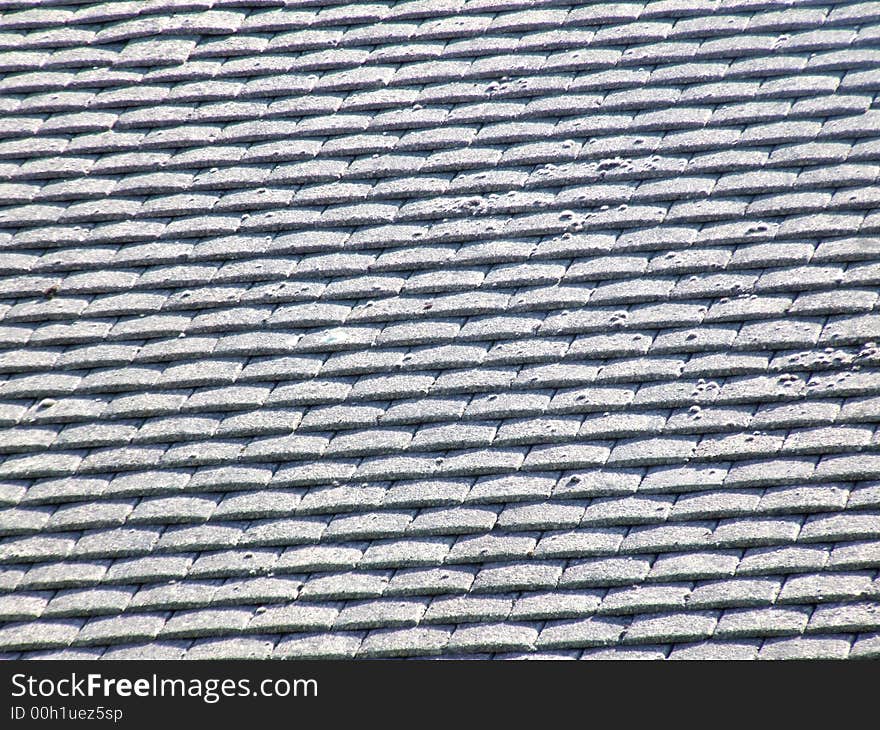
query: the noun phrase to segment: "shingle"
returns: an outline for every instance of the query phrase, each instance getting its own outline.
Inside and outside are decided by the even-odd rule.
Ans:
[[[411,442],[411,448],[417,450],[436,451],[486,446],[492,443],[496,430],[494,425],[470,422],[461,424],[447,424],[435,426],[425,426],[416,431]]]
[[[601,603],[598,607],[597,612],[603,615],[626,615],[676,610],[684,607],[688,603],[691,590],[689,584],[674,585],[637,586],[633,588],[611,588],[602,599]]]
[[[740,557],[737,551],[699,552],[671,553],[658,556],[652,565],[647,579],[660,581],[669,580],[691,580],[720,578],[731,576],[735,573]]]
[[[702,584],[694,588],[688,599],[688,605],[697,608],[725,608],[769,605],[773,603],[779,592],[781,584],[779,580],[770,578],[761,579],[732,579]]]
[[[513,603],[513,599],[491,596],[459,596],[451,597],[441,596],[432,600],[423,619],[424,623],[454,624],[485,621],[503,621],[509,616]]]
[[[414,626],[419,622],[427,607],[427,600],[411,599],[379,600],[347,604],[335,619],[334,627],[345,630],[372,628],[385,628]]]
[[[188,575],[198,579],[255,575],[267,573],[273,568],[278,556],[277,550],[271,549],[241,551],[218,550],[209,552],[198,557],[192,564],[189,569]]]
[[[712,522],[690,522],[686,523],[661,525],[636,526],[631,529],[621,546],[621,551],[626,553],[667,552],[705,548],[712,544],[713,540]]]
[[[514,605],[511,615],[512,620],[555,620],[567,618],[577,618],[592,614],[600,602],[601,594],[597,591],[559,592],[554,591],[528,594],[519,598]]]
[[[818,606],[811,616],[806,631],[813,633],[828,633],[876,631],[878,626],[878,607],[875,601],[866,601],[841,604],[829,604]]]
[[[470,536],[466,535],[456,539],[445,558],[445,562],[450,564],[463,563],[468,564],[510,560],[527,558],[535,548],[535,538],[530,535],[508,535],[487,533]]]
[[[396,507],[400,508],[434,506],[448,506],[460,503],[466,495],[470,485],[470,480],[465,478],[461,479],[401,481],[393,485],[385,493],[383,504],[388,507]]]
[[[79,633],[83,620],[71,620],[10,623],[0,630],[0,645],[6,651],[21,649],[43,649],[69,646]]]
[[[459,626],[453,633],[446,648],[452,653],[464,653],[486,651],[496,652],[501,651],[509,651],[528,650],[532,649],[538,637],[538,631],[530,625],[506,624],[484,624]]]
[[[123,502],[112,502],[108,502],[73,504],[64,505],[55,510],[46,526],[50,530],[79,530],[110,527],[122,525],[131,515],[133,503],[129,501]]]
[[[609,457],[609,448],[605,446],[589,444],[569,444],[562,446],[535,446],[530,449],[523,465],[525,469],[544,470],[553,469],[557,470],[599,466],[603,465]]]
[[[160,582],[164,580],[177,580],[185,577],[193,561],[191,556],[160,555],[116,560],[109,567],[104,578],[105,582],[112,583],[143,583]]]
[[[85,590],[67,590],[58,592],[45,608],[44,615],[57,617],[80,616],[87,616],[119,613],[125,609],[136,589],[127,587],[109,588],[93,587]]]
[[[301,600],[320,600],[364,599],[381,596],[389,585],[389,579],[385,574],[379,573],[344,573],[313,577],[302,587]]]
[[[467,501],[474,503],[497,503],[509,501],[518,501],[549,496],[555,480],[548,475],[538,473],[530,474],[490,475],[476,479],[467,495]]]
[[[438,565],[443,563],[449,551],[451,541],[448,537],[437,539],[417,539],[397,540],[386,542],[373,542],[365,552],[359,564],[364,568],[394,568]]]
[[[778,598],[778,603],[808,603],[812,601],[819,601],[826,602],[840,600],[852,600],[860,598],[869,592],[869,588],[872,577],[870,573],[831,573],[827,574],[791,576],[787,578]]]
[[[366,658],[379,657],[428,656],[440,654],[447,643],[450,633],[448,629],[425,627],[403,629],[383,629],[371,631],[367,636],[357,656]]]
[[[49,595],[37,593],[20,593],[16,594],[10,594],[0,597],[0,614],[5,622],[34,620],[40,617],[49,600]]]
[[[551,397],[549,393],[529,392],[525,393],[492,393],[487,395],[475,394],[466,405],[464,412],[466,416],[480,418],[527,416],[537,412],[543,412],[550,403]]]
[[[562,567],[551,563],[514,563],[494,566],[490,565],[483,567],[476,576],[471,591],[475,593],[484,593],[507,592],[521,590],[551,589],[555,587],[562,572]]]
[[[390,453],[406,449],[411,445],[412,435],[405,429],[372,430],[354,431],[336,435],[327,446],[325,453],[329,456],[340,457],[350,457],[366,455],[378,452]]]
[[[554,496],[562,498],[572,498],[629,494],[637,490],[642,478],[641,470],[615,469],[611,470],[588,470],[577,473],[564,474],[554,489]]]
[[[54,535],[23,537],[12,538],[5,540],[0,550],[0,554],[6,562],[12,563],[25,562],[41,562],[47,559],[64,559],[72,550],[76,539],[70,535],[60,533]]]
[[[559,528],[574,527],[582,523],[584,509],[582,505],[557,503],[558,504],[507,506],[498,517],[498,528],[512,530],[554,529]]]
[[[209,518],[217,505],[217,499],[191,496],[185,497],[155,497],[143,500],[138,505],[129,517],[129,521],[134,524],[147,524],[157,522],[165,524],[176,522],[200,522]]]
[[[177,612],[168,619],[159,635],[169,638],[197,637],[236,632],[243,628],[251,618],[252,613],[250,609],[224,608],[220,609],[205,609]]]
[[[124,644],[136,641],[152,641],[157,637],[165,623],[165,616],[160,614],[138,614],[91,618],[84,625],[76,639],[76,645],[105,645]],[[161,657],[161,645],[159,645],[157,654]]]
[[[420,595],[424,596],[467,593],[473,581],[474,573],[471,569],[461,568],[412,568],[397,571],[394,576],[389,582],[385,595],[390,596],[397,596]]]
[[[0,529],[5,534],[21,534],[36,533],[48,523],[53,512],[49,509],[8,509],[0,512]]]
[[[331,486],[314,486],[302,495],[302,500],[297,507],[297,512],[301,514],[320,514],[327,513],[339,515],[346,512],[362,512],[379,506],[382,502],[385,489],[381,486],[356,485],[358,486],[338,485],[331,483]]]
[[[632,585],[644,579],[650,568],[650,562],[644,558],[628,557],[609,557],[574,562],[567,567],[559,581],[559,588],[571,588],[620,585]]]
[[[86,562],[82,561],[72,562],[45,562],[31,566],[17,581],[18,587],[26,589],[48,589],[77,588],[96,585],[101,582],[107,572],[107,564],[102,561]]]
[[[413,519],[411,512],[384,512],[361,515],[341,516],[334,517],[327,528],[326,536],[346,540],[387,538],[402,535],[410,525]]]
[[[834,541],[876,539],[877,527],[877,515],[870,513],[848,513],[844,512],[839,514],[810,516],[805,521],[798,540],[805,542]]]
[[[650,524],[665,521],[673,502],[672,498],[664,496],[649,496],[641,497],[622,497],[598,498],[592,501],[586,509],[580,525]]]
[[[339,612],[339,604],[330,604],[292,603],[294,604],[270,607],[263,611],[257,610],[248,624],[248,630],[267,632],[288,632],[326,630],[331,628]]]
[[[659,438],[635,440],[619,442],[614,448],[608,458],[608,462],[620,466],[637,466],[662,463],[673,461],[687,461],[695,451],[696,439],[691,437]]]
[[[522,467],[525,454],[521,449],[486,448],[486,449],[469,450],[453,452],[447,456],[435,461],[438,473],[450,476],[464,475],[477,476],[486,474],[514,472]]]
[[[860,635],[851,646],[849,654],[850,658],[863,658],[867,659],[874,658],[878,655],[878,643],[877,634]]]
[[[548,621],[541,630],[537,643],[537,648],[563,648],[570,647],[575,648],[599,646],[613,646],[623,634],[627,627],[629,622],[625,620],[610,618],[588,618],[579,620]]]
[[[415,516],[408,529],[412,533],[424,535],[439,534],[464,534],[487,531],[493,527],[497,519],[497,508],[479,507],[451,507],[445,508],[425,509]]]
[[[878,502],[878,489],[880,485],[875,482],[858,485],[852,489],[847,496],[847,505],[853,508],[873,508],[877,506]]]
[[[733,609],[725,611],[722,615],[718,623],[716,634],[719,638],[760,637],[795,635],[801,634],[806,626],[810,613],[810,609],[802,607],[788,608],[767,607],[754,609]]]
[[[320,658],[346,659],[354,657],[362,643],[362,634],[355,632],[348,633],[336,632],[334,633],[292,635],[281,640],[276,646],[273,653],[273,658],[284,659],[297,659]]]
[[[640,616],[634,619],[627,629],[623,641],[627,643],[668,643],[703,640],[713,635],[717,621],[717,614],[710,612],[689,612]]]
[[[226,548],[235,546],[240,539],[242,530],[241,526],[234,523],[220,523],[191,526],[186,525],[168,527],[163,531],[158,529],[151,531],[154,541],[161,531],[161,535],[156,543],[156,548],[173,552],[180,552],[197,550]],[[145,538],[150,533],[149,528],[141,528]]]
[[[769,640],[762,645],[759,655],[759,659],[837,659],[846,658],[850,649],[850,642],[847,638],[817,637],[795,637],[788,639]]]
[[[680,495],[676,501],[671,511],[671,518],[675,520],[706,519],[749,515],[755,512],[760,500],[760,493],[752,491],[743,491],[725,490],[723,491],[711,491],[693,494]]]
[[[265,659],[269,657],[274,647],[274,641],[257,638],[232,638],[228,639],[197,639],[186,653],[185,658],[191,660],[220,659],[228,660],[232,659],[243,660]]]
[[[310,543],[317,541],[321,536],[326,528],[329,518],[325,517],[315,517],[311,518],[284,518],[254,521],[250,525],[240,539],[240,546],[260,546],[283,545]],[[238,535],[236,527],[222,527],[222,535],[213,539],[220,544],[218,537],[226,537],[233,546]]]
[[[667,658],[668,646],[637,645],[633,646],[619,646],[604,648],[588,649],[582,652],[579,659],[584,660],[614,661],[625,660],[662,660]]]
[[[670,659],[689,660],[707,660],[736,661],[756,659],[761,645],[759,641],[721,641],[711,640],[706,642],[691,644],[684,644],[674,647],[669,656]]]
[[[606,555],[614,555],[619,547],[627,528],[597,528],[588,530],[557,531],[553,530],[544,533],[534,550],[535,555],[544,558],[570,558]]]

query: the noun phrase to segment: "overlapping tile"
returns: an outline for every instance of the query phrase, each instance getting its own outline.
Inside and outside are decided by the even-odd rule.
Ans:
[[[550,1],[262,4],[210,1],[180,12],[165,3],[6,3],[0,22],[0,422],[0,621],[0,646],[23,656],[244,658],[432,656],[726,658],[876,657],[880,523],[878,434],[877,175],[878,14],[868,2],[563,3]]]

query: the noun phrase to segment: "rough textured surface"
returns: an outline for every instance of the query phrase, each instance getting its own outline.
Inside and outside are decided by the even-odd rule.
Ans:
[[[0,651],[7,657],[414,657],[755,659],[877,657],[880,631],[880,100],[880,10],[876,3],[799,0],[663,0],[617,4],[545,0],[344,3],[331,0],[144,0],[97,3],[2,0],[0,42]]]

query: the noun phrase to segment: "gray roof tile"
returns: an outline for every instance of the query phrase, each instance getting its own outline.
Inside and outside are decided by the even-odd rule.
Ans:
[[[559,581],[559,588],[571,588],[622,585],[633,585],[644,579],[650,568],[650,561],[644,558],[632,557],[609,557],[590,560],[572,562],[564,571]]]
[[[371,628],[415,626],[424,614],[427,606],[427,600],[421,599],[402,599],[398,600],[378,600],[347,604],[336,618],[334,626],[344,630]]]
[[[878,634],[867,634],[858,636],[851,647],[849,654],[850,658],[876,658],[878,655]]]
[[[557,584],[562,571],[562,566],[549,563],[538,564],[532,563],[515,563],[511,564],[489,565],[482,568],[476,576],[471,590],[475,593],[481,593],[506,592],[529,589],[553,589]]]
[[[287,605],[275,606],[267,608],[263,611],[257,609],[247,626],[248,630],[268,632],[301,632],[327,630],[332,627],[339,612],[339,604],[330,604],[324,605],[313,603],[301,603],[297,602]]]
[[[97,588],[93,587],[85,590],[69,590],[59,591],[49,602],[42,615],[54,617],[87,616],[118,613],[126,608],[135,592],[134,588],[119,587],[115,588]]]
[[[358,653],[358,658],[416,656],[428,656],[440,654],[446,646],[449,640],[450,631],[444,628],[420,627],[414,628],[372,630],[366,637]]]
[[[614,618],[588,618],[575,620],[548,621],[543,627],[538,638],[537,647],[543,649],[548,648],[577,648],[611,646],[615,645],[624,633],[628,625],[628,621]]]
[[[690,601],[691,588],[686,584],[678,585],[672,584],[630,588],[611,588],[602,599],[596,611],[602,615],[625,615],[669,611],[682,608]]]
[[[840,659],[845,658],[849,655],[851,642],[848,637],[820,637],[796,637],[780,639],[770,639],[762,645],[758,658],[763,659]]]
[[[486,621],[504,621],[510,614],[514,599],[497,596],[475,596],[456,596],[452,597],[444,596],[437,597],[432,600],[423,618],[424,623],[455,624]]]
[[[354,632],[314,633],[293,634],[283,639],[276,645],[272,657],[282,659],[298,659],[321,658],[345,659],[354,657],[362,643],[363,633]]]
[[[453,633],[449,640],[447,647],[451,653],[466,653],[486,651],[492,652],[509,651],[527,651],[532,649],[538,637],[538,631],[531,626],[525,625],[504,623],[502,624],[480,624],[459,626]]]
[[[582,557],[592,555],[611,555],[616,554],[627,528],[597,528],[592,530],[551,531],[545,532],[540,539],[534,551],[536,556],[551,558]]]
[[[150,642],[156,638],[164,626],[166,619],[164,614],[138,614],[104,617],[95,617],[87,620],[76,638],[75,643],[82,646],[96,645],[101,646],[120,644],[129,644],[133,642]],[[157,652],[153,657],[174,656],[171,651],[167,654]],[[119,654],[114,655],[120,658]]]
[[[398,570],[388,583],[386,595],[391,596],[405,596],[418,595],[425,596],[467,593],[473,582],[474,571],[469,568],[413,568]]]
[[[139,659],[181,659],[186,651],[188,642],[182,641],[156,641],[147,644],[125,645],[118,647],[109,647],[102,655],[102,659],[130,660]]]
[[[5,652],[24,649],[30,650],[67,647],[75,639],[83,623],[83,620],[56,620],[52,621],[20,622],[6,624],[0,631],[0,644]]]
[[[600,603],[600,593],[595,591],[561,592],[550,592],[532,593],[519,597],[513,607],[511,615],[512,620],[557,620],[567,618],[576,618],[591,614]]]
[[[208,639],[196,639],[187,652],[184,658],[193,660],[230,659],[268,659],[274,648],[274,640],[255,638]]]
[[[247,624],[252,614],[252,609],[224,608],[218,609],[202,609],[175,612],[167,621],[162,628],[159,635],[164,638],[191,638],[236,632]]]
[[[623,638],[623,642],[636,644],[671,643],[703,640],[713,635],[718,620],[716,612],[689,612],[639,616],[634,619],[627,629]]]
[[[673,649],[669,657],[670,659],[699,660],[741,660],[756,659],[760,646],[758,642],[743,641],[739,642],[714,642],[709,642],[693,644],[684,644]]]
[[[767,607],[751,609],[750,608],[725,610],[717,624],[716,635],[720,637],[735,638],[758,636],[776,636],[797,635],[802,633],[807,624],[811,609],[806,607]]]
[[[812,633],[833,632],[876,631],[878,626],[878,607],[875,600],[842,604],[830,604],[817,607],[811,616],[806,630]]]

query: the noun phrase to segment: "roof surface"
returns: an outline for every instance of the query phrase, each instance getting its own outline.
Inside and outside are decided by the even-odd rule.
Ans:
[[[425,0],[363,4],[287,0],[141,0],[84,4],[4,0],[0,24],[0,562],[0,650],[4,657],[131,658],[466,656],[753,658],[880,656],[880,187],[880,2],[672,0],[620,4],[526,0]]]

